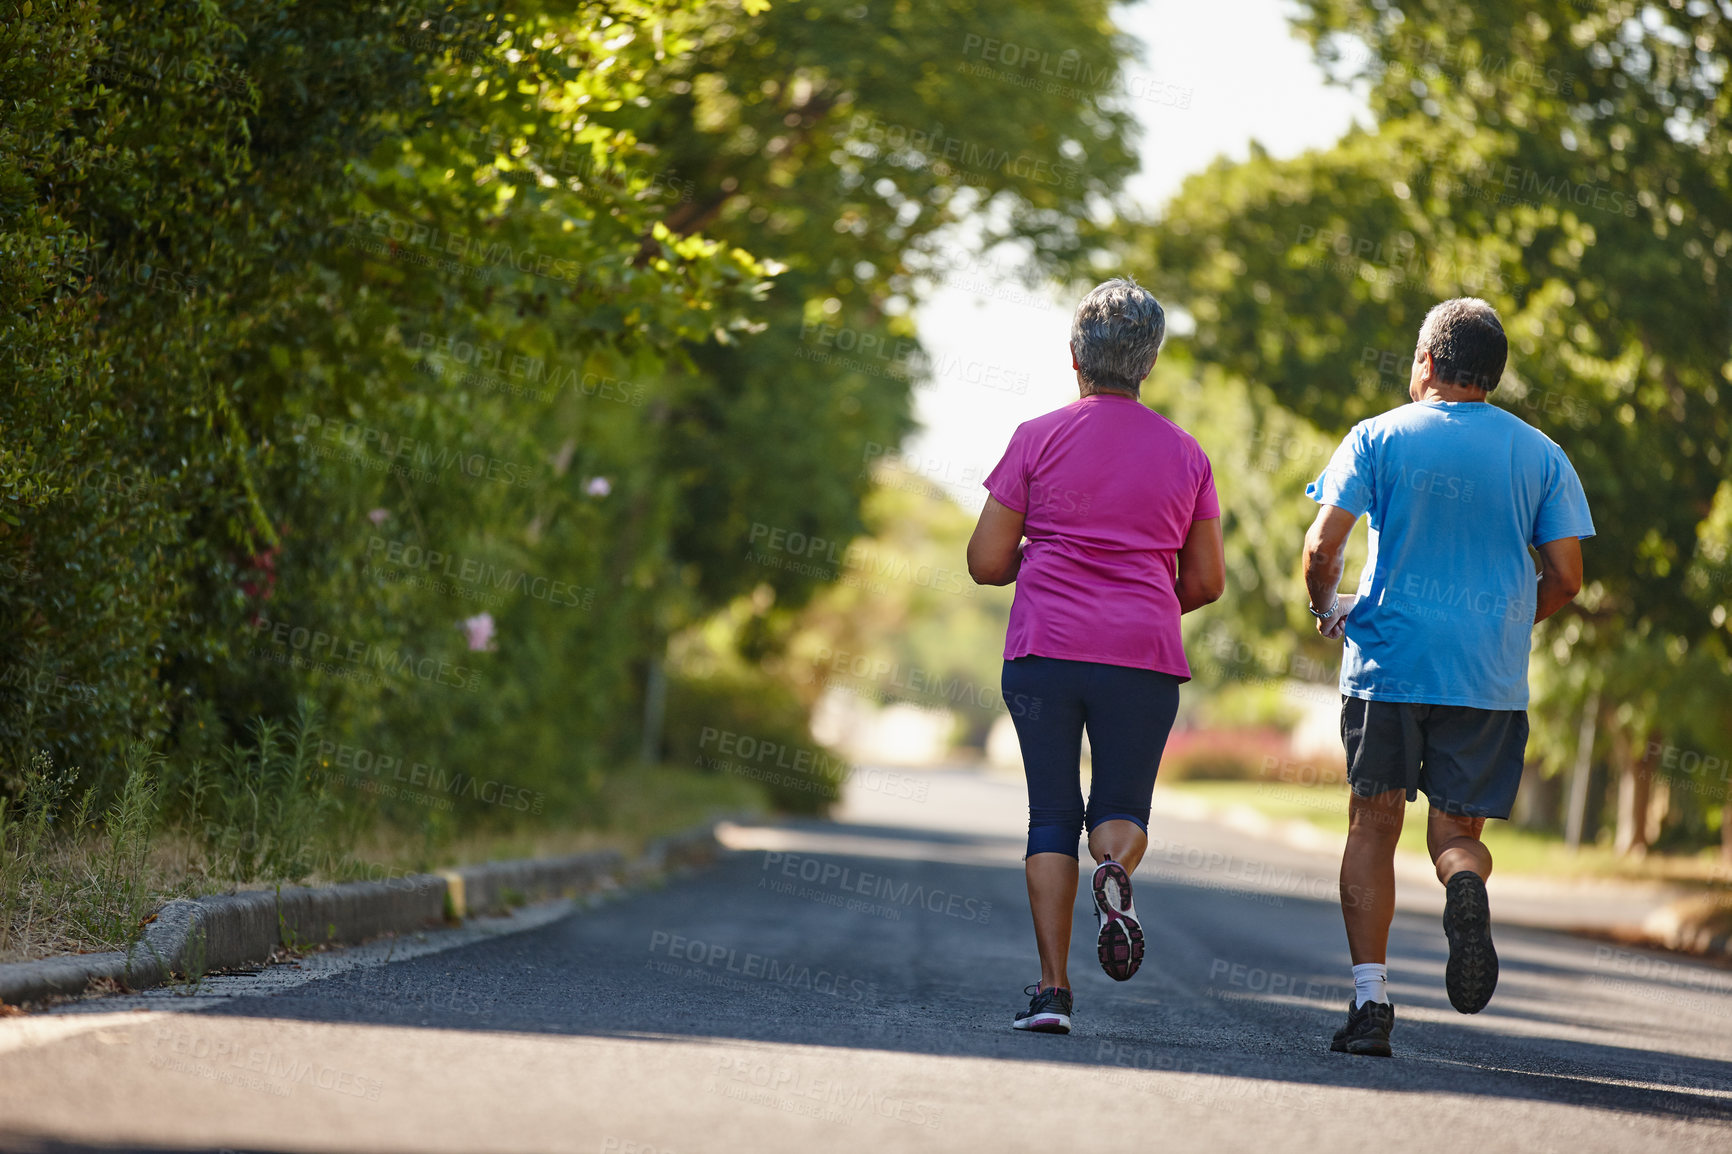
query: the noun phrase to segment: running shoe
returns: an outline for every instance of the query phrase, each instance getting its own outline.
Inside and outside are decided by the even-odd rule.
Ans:
[[[1488,900],[1483,880],[1469,869],[1455,872],[1446,885],[1446,901],[1443,924],[1450,948],[1446,971],[1446,987],[1451,1004],[1460,1014],[1478,1013],[1488,1004],[1496,987],[1499,971],[1498,960],[1491,938]]]
[[[1093,874],[1092,886],[1098,929],[1097,953],[1100,964],[1108,976],[1118,981],[1128,980],[1139,968],[1144,956],[1144,936],[1134,910],[1129,874],[1109,857],[1099,864]]]
[[[1392,1053],[1389,1040],[1394,1020],[1394,1008],[1390,1003],[1367,1002],[1356,1005],[1350,997],[1349,1014],[1346,1024],[1334,1034],[1331,1051],[1366,1056],[1390,1057]]]
[[[1027,1010],[1018,1014],[1013,1023],[1014,1029],[1049,1033],[1066,1034],[1070,1032],[1070,1018],[1072,1010],[1072,995],[1070,990],[1056,987],[1041,989],[1038,983],[1025,988],[1025,992],[1031,999]]]

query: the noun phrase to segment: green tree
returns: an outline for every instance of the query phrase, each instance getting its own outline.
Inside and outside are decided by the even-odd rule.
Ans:
[[[760,314],[765,329],[749,342],[712,343],[696,353],[704,374],[671,408],[662,468],[682,479],[674,551],[707,605],[762,583],[799,600],[817,587],[808,577],[744,560],[755,523],[843,541],[859,533],[872,446],[895,446],[909,427],[910,391],[925,367],[909,311],[932,280],[957,262],[960,221],[980,228],[971,254],[1008,240],[1027,246],[1030,276],[1070,267],[1102,242],[1091,209],[1112,197],[1135,167],[1132,117],[1105,97],[1128,45],[1108,21],[1104,2],[1060,6],[1043,0],[991,5],[965,0],[877,7],[846,0],[792,0],[750,17],[723,4],[704,9],[695,51],[669,61],[656,80],[664,98],[619,114],[691,192],[666,218],[673,231],[700,230],[785,265]],[[986,44],[1041,47],[1038,60],[995,50],[987,61]]]
[[[650,4],[602,12],[533,7],[502,20],[473,4],[424,9],[241,1],[167,13],[152,4],[18,6],[7,26],[6,94],[23,112],[7,122],[0,164],[4,245],[25,258],[6,271],[6,572],[0,716],[14,767],[41,745],[100,775],[126,735],[153,739],[198,716],[239,728],[253,715],[286,716],[297,686],[311,685],[341,721],[396,742],[432,718],[431,738],[537,707],[595,727],[590,764],[606,746],[621,670],[642,651],[634,576],[661,543],[638,532],[633,479],[652,489],[652,443],[582,381],[631,375],[648,386],[688,359],[686,344],[745,327],[763,270],[737,248],[666,232],[631,135],[592,123],[587,107],[644,99],[645,63],[684,41],[650,36],[678,5]],[[510,588],[520,643],[507,659],[467,658],[455,620],[474,611],[471,587],[370,578],[362,565],[381,508],[422,550],[519,566],[519,573],[626,595],[587,617]],[[399,658],[391,671],[313,669],[305,644],[257,644],[276,623]],[[461,709],[403,668],[468,660],[492,688],[483,710]],[[494,374],[449,373],[452,347],[495,350]],[[506,366],[527,362],[564,371],[523,396]],[[551,174],[513,158],[530,135],[550,139]],[[576,646],[556,663],[581,671],[572,679],[550,676],[543,636]],[[585,485],[607,474],[613,500]]]
[[[1703,576],[1718,571],[1699,531],[1712,510],[1732,446],[1732,411],[1723,401],[1732,331],[1718,269],[1732,246],[1724,76],[1732,41],[1725,18],[1709,5],[1667,8],[1534,2],[1515,4],[1309,2],[1297,23],[1335,75],[1368,85],[1376,129],[1351,132],[1334,148],[1280,163],[1256,151],[1246,164],[1220,163],[1192,180],[1139,241],[1168,291],[1196,316],[1195,356],[1267,388],[1277,402],[1332,434],[1397,402],[1419,323],[1429,305],[1446,296],[1480,295],[1500,309],[1513,344],[1510,368],[1495,398],[1560,441],[1583,475],[1599,534],[1587,549],[1589,585],[1575,605],[1537,631],[1540,659],[1583,667],[1577,686],[1619,695],[1629,671],[1653,691],[1652,663],[1619,664],[1633,644],[1668,664],[1727,685],[1724,630],[1732,586]],[[1626,773],[1648,773],[1640,755],[1658,726],[1731,738],[1718,717],[1675,718],[1684,697],[1611,713]],[[1582,696],[1535,705],[1558,710],[1557,730],[1573,730]]]
[[[754,524],[847,540],[859,525],[871,445],[893,445],[909,427],[909,389],[922,371],[908,310],[958,244],[958,222],[980,220],[985,242],[1019,237],[1048,269],[1099,244],[1095,211],[1132,168],[1128,116],[1101,96],[1125,47],[1098,4],[926,5],[866,11],[833,3],[522,3],[500,13],[471,0],[417,5],[231,0],[189,8],[132,0],[7,3],[0,77],[0,250],[14,257],[0,273],[0,525],[0,730],[9,769],[43,747],[111,792],[124,739],[162,740],[191,758],[313,699],[334,740],[383,756],[538,787],[574,805],[592,798],[601,773],[635,758],[645,686],[670,634],[759,592],[795,606],[823,580],[745,558]],[[1065,50],[1062,86],[999,57],[981,74],[988,40]],[[844,331],[895,354],[842,364],[825,338]],[[748,659],[772,652],[775,629],[743,630]]]

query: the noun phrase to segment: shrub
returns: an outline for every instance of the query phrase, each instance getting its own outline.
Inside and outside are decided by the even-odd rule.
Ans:
[[[1168,781],[1199,780],[1251,781],[1264,777],[1266,767],[1280,762],[1289,750],[1287,736],[1276,729],[1192,729],[1175,731],[1170,737],[1162,759],[1159,775]]]
[[[719,673],[706,678],[670,678],[665,727],[668,760],[762,784],[777,808],[794,813],[820,814],[840,796],[840,788],[854,768],[816,742],[810,734],[806,710],[789,689],[762,676]]]

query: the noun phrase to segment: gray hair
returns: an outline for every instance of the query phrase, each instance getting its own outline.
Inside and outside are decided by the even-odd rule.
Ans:
[[[1483,389],[1488,392],[1497,388],[1507,362],[1508,342],[1496,310],[1483,299],[1467,297],[1448,300],[1433,307],[1425,317],[1417,340],[1416,355],[1429,352],[1433,359],[1433,373],[1440,381]]]
[[[1130,279],[1113,278],[1097,286],[1086,295],[1074,314],[1071,336],[1072,350],[1082,379],[1098,389],[1107,388],[1135,394],[1155,363],[1165,332],[1165,314],[1156,297]]]

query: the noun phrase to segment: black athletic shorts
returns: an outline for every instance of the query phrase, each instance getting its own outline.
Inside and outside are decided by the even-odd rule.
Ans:
[[[1411,802],[1423,791],[1435,810],[1472,817],[1508,818],[1520,783],[1529,728],[1526,710],[1501,711],[1449,705],[1377,701],[1344,696],[1341,719],[1349,785],[1358,796],[1367,796],[1402,788]]]

